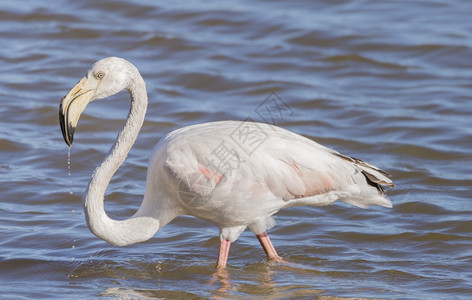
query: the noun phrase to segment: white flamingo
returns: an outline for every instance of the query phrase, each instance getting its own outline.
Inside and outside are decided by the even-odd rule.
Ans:
[[[148,240],[161,228],[179,215],[188,214],[213,223],[220,228],[220,245],[217,267],[222,269],[226,266],[230,244],[238,238],[241,232],[248,228],[257,236],[269,259],[280,259],[266,232],[274,223],[272,216],[283,208],[306,205],[317,206],[331,205],[336,199],[364,208],[370,205],[392,206],[391,201],[384,197],[383,185],[394,187],[387,173],[368,163],[336,152],[302,136],[272,125],[240,121],[224,121],[199,124],[178,129],[166,135],[155,147],[149,161],[144,199],[139,209],[131,218],[120,221],[109,218],[104,209],[104,195],[111,178],[125,159],[136,138],[143,123],[148,101],[145,83],[136,67],[124,59],[112,57],[97,61],[83,78],[61,101],[59,112],[61,128],[65,142],[71,146],[75,129],[80,116],[87,104],[94,100],[110,96],[124,89],[129,91],[131,98],[130,112],[124,126],[104,161],[93,173],[83,198],[86,219],[89,229],[98,237],[114,245],[123,246]]]

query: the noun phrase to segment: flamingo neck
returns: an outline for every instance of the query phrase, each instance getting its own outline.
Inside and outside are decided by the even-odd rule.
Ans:
[[[86,192],[84,196],[84,209],[87,222],[89,229],[98,237],[114,245],[123,246],[147,240],[153,236],[159,228],[159,221],[151,216],[141,213],[125,220],[120,221],[111,219],[106,213],[104,207],[104,196],[108,185],[112,177],[120,166],[124,161],[134,143],[143,124],[147,106],[147,97],[145,83],[139,73],[131,79],[127,90],[130,92],[131,102],[129,114],[125,124],[102,164],[96,169],[90,181]]]

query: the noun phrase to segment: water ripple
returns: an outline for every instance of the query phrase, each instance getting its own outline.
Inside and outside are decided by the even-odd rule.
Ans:
[[[421,299],[443,298],[466,299],[471,292],[472,207],[470,203],[472,122],[471,117],[472,40],[469,1],[291,1],[242,1],[229,5],[214,1],[157,3],[143,0],[109,2],[57,0],[50,2],[21,1],[0,3],[0,61],[2,65],[0,95],[0,262],[1,295],[6,298],[49,298],[65,295],[77,298],[109,297],[116,298],[318,298],[322,299],[381,298]],[[390,172],[398,188],[388,193],[395,207],[360,210],[343,203],[321,208],[291,208],[276,215],[277,226],[270,232],[273,243],[288,264],[268,263],[255,237],[247,231],[231,247],[228,271],[216,273],[214,266],[219,241],[217,227],[186,215],[166,226],[151,241],[125,248],[116,248],[92,236],[85,223],[81,199],[91,173],[103,159],[128,113],[129,99],[125,92],[89,106],[81,119],[72,151],[71,176],[67,168],[67,151],[57,121],[58,102],[95,61],[106,56],[123,56],[137,65],[146,81],[150,100],[146,122],[133,150],[108,187],[106,207],[110,215],[119,219],[130,217],[139,206],[145,186],[147,160],[152,147],[169,131],[190,124],[227,119],[264,121],[256,110],[274,91],[293,112],[277,120],[277,124],[342,152],[371,162]],[[18,289],[26,284],[30,289]]]

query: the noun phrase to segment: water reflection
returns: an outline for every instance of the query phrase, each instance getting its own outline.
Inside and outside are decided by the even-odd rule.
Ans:
[[[108,275],[95,273],[95,278],[104,277],[113,277],[117,279],[113,284],[119,286],[112,286],[105,289],[100,295],[115,298],[136,298],[145,299],[158,297],[167,299],[182,298],[188,298],[197,299],[201,298],[222,299],[232,298],[238,294],[250,293],[257,296],[275,298],[288,298],[319,295],[323,290],[315,288],[311,285],[301,283],[296,285],[290,284],[291,277],[300,275],[313,276],[317,273],[307,269],[298,269],[296,264],[285,264],[277,262],[260,262],[245,265],[241,268],[214,269],[214,263],[204,268],[196,268],[200,271],[196,273],[195,266],[186,267],[182,266],[176,267],[172,270],[161,270],[153,274],[152,279],[146,276],[139,275],[138,278],[142,280],[146,278],[155,282],[155,288],[126,287],[136,281],[132,280],[137,274],[133,268],[126,270],[120,267],[110,267],[110,264],[104,263],[97,268],[89,269],[90,274],[86,275],[90,278],[91,274],[99,269],[107,269]],[[185,291],[185,281],[191,282],[200,281],[204,287],[199,295],[189,291]],[[161,287],[168,287],[171,281],[175,290]],[[72,277],[83,276],[76,271]],[[293,274],[287,277],[287,272]],[[81,270],[87,269],[82,265]]]
[[[219,287],[211,293],[211,298],[214,299],[218,299],[225,298],[229,296],[229,294],[227,293],[231,286],[230,279],[230,275],[228,269],[225,269],[217,268],[215,272],[213,273],[212,278],[209,283],[211,285],[219,284]]]

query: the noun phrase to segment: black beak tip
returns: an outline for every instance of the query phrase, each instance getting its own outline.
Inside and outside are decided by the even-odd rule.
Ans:
[[[66,143],[70,148],[71,144],[72,146],[73,140],[75,129],[76,128],[69,125],[68,128],[67,133],[68,134],[64,135],[64,139]]]
[[[72,145],[74,133],[76,128],[70,125],[66,125],[66,123],[64,115],[60,111],[59,116],[59,121],[63,137],[65,142],[69,147]]]

